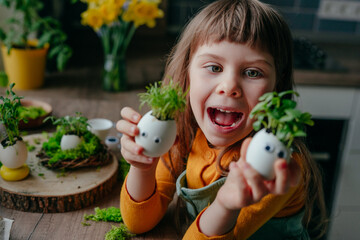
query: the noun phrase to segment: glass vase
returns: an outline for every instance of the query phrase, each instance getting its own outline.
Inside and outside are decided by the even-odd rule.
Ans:
[[[105,91],[114,92],[118,92],[127,90],[127,78],[126,65],[125,56],[120,56],[106,55],[105,58],[104,62],[103,77],[103,88]]]

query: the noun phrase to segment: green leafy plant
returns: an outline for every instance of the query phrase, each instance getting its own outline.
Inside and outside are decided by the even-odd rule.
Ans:
[[[4,125],[6,133],[5,140],[0,143],[5,147],[10,146],[15,144],[17,140],[21,140],[19,128],[19,122],[21,119],[19,115],[19,108],[21,105],[20,101],[23,97],[17,96],[12,90],[15,84],[13,82],[6,91],[6,96],[0,96],[1,103],[0,104],[0,122]]]
[[[9,9],[15,11],[7,21],[7,25],[9,29],[6,33],[5,30],[0,28],[0,39],[10,52],[12,48],[19,48],[26,49],[31,48],[29,41],[31,36],[35,35],[38,39],[37,48],[42,48],[48,44],[49,44],[49,52],[48,56],[50,59],[56,57],[57,67],[59,70],[63,70],[66,63],[72,54],[71,48],[66,44],[67,36],[61,29],[61,25],[56,19],[49,17],[42,17],[38,14],[43,8],[43,1],[39,0],[0,0],[0,5],[7,7]]]
[[[44,121],[45,122],[49,120],[51,120],[54,125],[58,125],[57,130],[57,132],[61,132],[63,134],[74,134],[80,136],[81,136],[87,132],[88,132],[88,126],[89,126],[87,118],[82,116],[81,112],[76,112],[76,116],[69,116],[61,117],[56,119],[55,117],[51,116],[47,117]]]
[[[99,222],[97,221],[114,222],[121,222],[122,220],[120,209],[115,207],[112,207],[101,209],[98,207],[97,207],[93,210],[95,210],[95,214],[88,214],[90,215],[84,214],[84,220],[89,220]]]
[[[91,225],[86,221],[92,220],[90,221],[101,222],[99,221],[108,222],[114,222],[118,223],[122,222],[122,219],[120,209],[115,207],[112,207],[101,209],[97,207],[93,210],[95,210],[95,214],[84,214],[82,225],[87,226]],[[106,233],[105,238],[105,240],[126,240],[136,235],[132,234],[131,234],[124,224],[121,224],[119,227],[112,225],[112,229]]]
[[[100,139],[89,131],[82,135],[83,140],[76,148],[68,150],[62,150],[60,145],[62,136],[64,135],[64,130],[63,132],[61,128],[58,132],[57,130],[54,135],[48,139],[48,141],[43,143],[42,149],[46,154],[49,158],[49,162],[48,163],[50,166],[56,163],[64,160],[75,159],[86,159],[97,154],[98,153],[104,150],[104,148],[100,141]]]
[[[42,107],[28,106],[20,106],[19,110],[19,114],[21,119],[35,119],[42,116],[46,115],[47,113]]]
[[[126,240],[131,238],[135,236],[135,235],[129,232],[129,231],[124,224],[121,224],[119,227],[112,225],[112,229],[106,233],[105,238],[105,240]]]
[[[7,74],[3,71],[0,71],[0,86],[3,87],[7,87],[8,85],[8,78]]]
[[[279,93],[275,92],[266,93],[259,98],[259,102],[253,109],[250,114],[250,118],[256,119],[253,125],[254,130],[257,131],[263,127],[269,130],[282,142],[288,147],[290,147],[295,137],[306,137],[305,125],[313,126],[314,124],[313,120],[311,120],[311,114],[307,112],[303,113],[296,108],[297,103],[290,99],[284,97],[287,95],[293,95],[299,96],[299,94],[292,90]]]
[[[51,116],[46,118],[44,121],[52,120],[57,127],[55,133],[45,142],[43,142],[42,147],[36,156],[40,159],[40,163],[49,168],[54,169],[76,169],[86,167],[97,167],[105,164],[111,160],[111,155],[104,144],[102,144],[100,139],[88,129],[88,123],[86,117],[81,116],[81,113],[77,112],[75,116],[66,116],[57,119]],[[62,150],[61,146],[61,142],[65,134],[70,134],[79,136],[81,139],[80,143],[74,148]]]
[[[140,109],[146,102],[150,106],[153,116],[160,120],[170,120],[174,119],[177,113],[182,111],[185,109],[187,92],[184,92],[179,84],[175,84],[172,80],[166,85],[162,85],[161,82],[152,84],[150,86],[146,87],[147,91],[139,94],[141,104],[140,105]]]

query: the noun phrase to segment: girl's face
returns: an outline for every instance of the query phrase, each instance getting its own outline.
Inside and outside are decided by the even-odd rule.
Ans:
[[[271,55],[256,48],[252,48],[246,44],[231,43],[227,41],[223,41],[219,43],[206,44],[198,47],[191,60],[189,68],[190,90],[190,102],[196,121],[210,143],[218,147],[225,147],[231,145],[247,136],[252,130],[252,124],[254,120],[250,119],[249,115],[254,106],[258,103],[258,98],[265,93],[274,90],[276,78],[274,61]]]

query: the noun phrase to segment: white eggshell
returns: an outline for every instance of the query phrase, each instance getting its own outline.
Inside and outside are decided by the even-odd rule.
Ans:
[[[75,135],[63,135],[61,139],[60,146],[62,150],[67,150],[75,148],[81,143],[81,138],[79,136]]]
[[[256,170],[263,176],[267,179],[270,180],[274,179],[275,175],[274,168],[274,163],[279,157],[286,159],[287,162],[289,162],[290,156],[290,152],[288,148],[281,142],[271,133],[266,132],[266,129],[262,129],[257,133],[255,135],[251,141],[248,147],[246,155],[246,161]]]
[[[176,138],[176,122],[173,120],[161,121],[151,115],[151,111],[148,111],[142,118],[137,125],[141,133],[135,137],[135,142],[144,148],[143,154],[150,157],[158,157],[168,152],[171,147],[174,143]]]
[[[14,145],[3,148],[3,147],[0,143],[0,160],[6,167],[14,169],[23,166],[27,159],[28,152],[27,149],[26,144],[22,141],[18,140]]]

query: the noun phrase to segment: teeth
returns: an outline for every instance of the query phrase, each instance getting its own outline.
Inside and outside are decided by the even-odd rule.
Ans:
[[[231,113],[231,111],[225,110],[218,108],[217,109],[218,111],[227,113]]]

